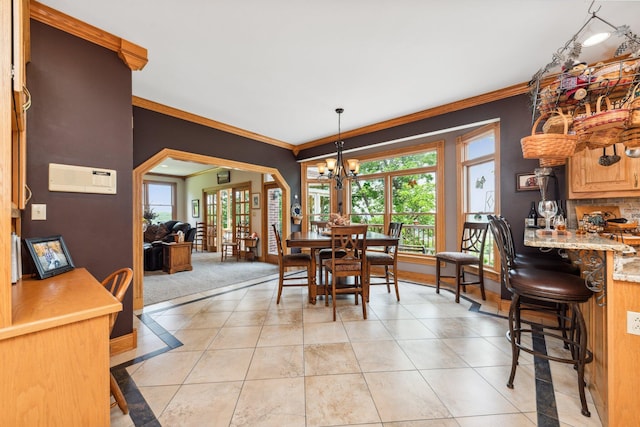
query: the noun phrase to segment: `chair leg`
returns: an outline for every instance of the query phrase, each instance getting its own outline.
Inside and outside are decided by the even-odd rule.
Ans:
[[[333,273],[332,276],[332,280],[331,284],[332,290],[332,296],[333,316],[333,321],[336,321],[336,277]]]
[[[519,354],[518,342],[519,344],[519,332],[515,332],[519,329],[519,324],[515,324],[516,322],[515,316],[519,316],[519,297],[517,294],[513,294],[508,316],[509,326],[508,338],[511,344],[512,354],[512,365],[510,375],[507,384],[507,388],[513,389],[514,387],[513,383],[516,371]]]
[[[280,301],[283,288],[284,276],[284,267],[280,265],[279,272],[279,279],[278,290],[277,299],[277,303],[278,305]]]
[[[455,280],[456,292],[455,302],[458,303],[460,302],[461,279],[461,269],[462,267],[458,264],[456,264],[456,276]]]
[[[112,395],[113,395],[118,406],[124,415],[128,413],[128,406],[123,394],[115,378],[111,372],[110,374],[110,390]]]
[[[440,278],[441,268],[440,261],[436,259],[436,293],[440,294]]]
[[[390,286],[389,269],[387,265],[384,266],[385,272],[385,277],[388,293],[391,293]]]
[[[398,302],[400,301],[399,288],[398,281],[396,273],[396,269],[395,266],[392,274],[393,274],[394,283],[397,300]]]
[[[482,300],[486,300],[486,297],[484,285],[484,274],[482,266],[479,266],[479,272],[478,270],[479,280],[479,284],[481,292]]]

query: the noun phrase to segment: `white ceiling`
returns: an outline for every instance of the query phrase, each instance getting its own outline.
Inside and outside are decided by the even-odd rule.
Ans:
[[[185,0],[41,0],[44,4],[148,49],[148,63],[143,70],[133,72],[133,95],[295,145],[337,134],[336,107],[343,107],[342,130],[347,131],[528,81],[536,71],[551,61],[552,54],[562,47],[590,17],[591,0],[460,0]],[[594,2],[593,9],[601,8],[597,15],[616,26],[628,25],[635,34],[640,33],[640,1],[601,1]],[[581,59],[589,62],[609,58],[623,39],[612,37],[605,47],[584,48]]]

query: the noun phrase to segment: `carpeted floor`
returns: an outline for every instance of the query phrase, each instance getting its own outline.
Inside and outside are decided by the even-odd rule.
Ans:
[[[236,283],[272,275],[278,275],[278,265],[259,262],[238,261],[234,258],[220,262],[220,253],[194,252],[192,256],[192,264],[193,270],[168,274],[162,271],[145,271],[144,278],[144,306],[180,297],[210,290]]]

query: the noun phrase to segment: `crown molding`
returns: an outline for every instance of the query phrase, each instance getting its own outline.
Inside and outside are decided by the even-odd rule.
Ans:
[[[187,112],[142,98],[133,95],[132,100],[132,105],[180,119],[240,136],[261,142],[287,149],[295,152],[297,147],[291,144],[272,138],[249,131],[230,125]]]
[[[102,30],[47,6],[36,1],[31,0],[30,5],[30,17],[33,19],[83,39],[108,49],[114,51],[132,71],[137,71],[143,69],[148,62],[147,49]]]

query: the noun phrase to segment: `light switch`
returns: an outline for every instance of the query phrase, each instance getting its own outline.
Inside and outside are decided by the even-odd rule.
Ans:
[[[46,204],[32,204],[32,212],[31,219],[34,220],[46,220]]]

